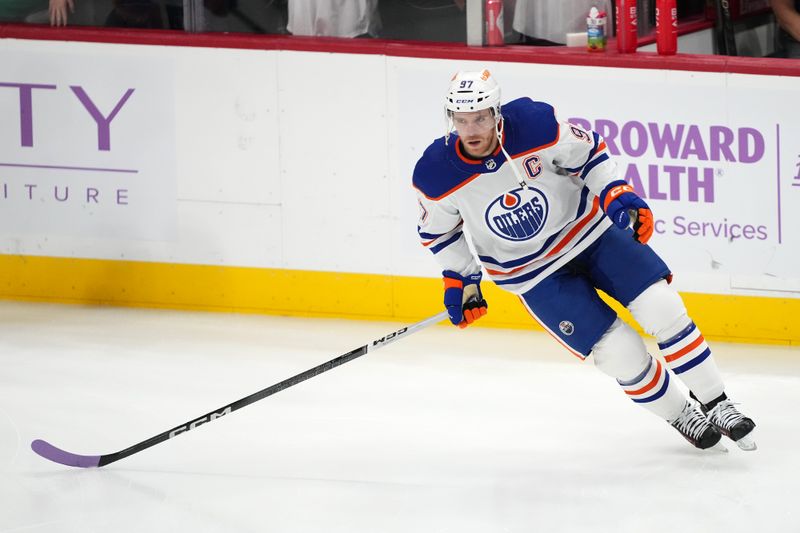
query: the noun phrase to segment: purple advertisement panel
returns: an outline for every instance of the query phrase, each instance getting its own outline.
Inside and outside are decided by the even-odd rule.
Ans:
[[[681,270],[722,273],[758,277],[795,278],[800,265],[797,249],[799,242],[796,213],[800,196],[800,144],[789,117],[751,123],[734,119],[723,122],[703,121],[623,120],[606,117],[573,116],[568,121],[600,133],[604,138],[609,151],[616,159],[620,175],[651,205],[656,219],[654,244],[673,266]],[[752,289],[769,289],[765,284],[754,280]],[[788,287],[783,282],[775,286]]]
[[[123,54],[111,55],[95,44],[96,53],[42,53],[4,48],[0,53],[0,117],[0,233],[9,236],[34,234],[94,238],[157,240],[171,240],[175,237],[176,215],[175,137],[172,67],[170,60],[154,56],[145,58]]]

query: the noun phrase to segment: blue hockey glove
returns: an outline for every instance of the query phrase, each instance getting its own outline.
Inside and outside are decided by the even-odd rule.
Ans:
[[[628,227],[633,219],[634,239],[644,245],[651,237],[654,229],[652,213],[648,205],[634,192],[632,187],[622,180],[618,180],[606,185],[600,196],[600,201],[604,211],[617,227],[624,229]]]
[[[453,271],[445,270],[443,274],[444,288],[444,304],[449,314],[450,321],[461,328],[465,328],[483,316],[487,314],[488,305],[482,295],[480,288],[480,283],[482,276],[480,272],[465,277]]]

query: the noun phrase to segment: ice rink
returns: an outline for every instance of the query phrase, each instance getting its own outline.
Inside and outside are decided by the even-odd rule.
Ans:
[[[566,352],[543,332],[432,327],[143,452],[98,469],[75,469],[46,461],[30,451],[30,441],[40,437],[77,454],[113,453],[386,335],[406,324],[23,303],[0,302],[0,532],[53,533],[86,532],[315,532],[424,533],[557,532],[800,532],[800,454],[796,452],[800,398],[800,347],[710,343],[727,382],[727,391],[757,423],[755,452],[744,452],[728,441],[729,454],[694,450],[676,431],[627,399],[612,379]]]

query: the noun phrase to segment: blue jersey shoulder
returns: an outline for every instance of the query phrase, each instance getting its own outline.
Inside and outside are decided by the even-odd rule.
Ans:
[[[546,103],[534,101],[524,96],[503,105],[501,111],[504,119],[505,139],[505,148],[512,156],[553,144],[558,138],[559,127],[555,115],[553,107]],[[455,160],[454,143],[459,141],[456,134],[450,136],[450,144],[446,145],[443,137],[436,140],[427,148],[416,165],[413,176],[413,186],[427,197],[433,199],[441,198],[471,179],[477,172],[486,171],[479,165],[460,164]],[[501,156],[495,160],[505,160]]]
[[[457,141],[457,136],[451,135],[449,145],[446,146],[444,137],[435,140],[425,151],[415,166],[413,177],[413,186],[428,198],[438,199],[444,196],[450,191],[456,188],[473,175],[456,167],[450,160],[450,152],[454,150],[452,144]]]
[[[527,97],[523,97],[512,101],[502,106],[502,112],[504,119],[506,131],[506,149],[512,156],[532,150],[550,145],[557,141],[559,133],[559,126],[553,107],[547,103],[534,101]]]

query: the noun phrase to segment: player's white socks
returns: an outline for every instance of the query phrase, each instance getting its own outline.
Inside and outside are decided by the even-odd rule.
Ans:
[[[724,390],[723,380],[714,360],[709,347],[700,331],[692,321],[686,327],[677,334],[664,341],[659,340],[659,347],[668,366],[688,387],[702,404],[708,404],[722,395]]]
[[[644,407],[658,416],[668,421],[672,421],[678,417],[686,404],[686,399],[683,393],[674,383],[674,376],[660,361],[647,354],[650,363],[639,375],[630,380],[624,381],[618,379],[617,381],[627,395],[636,403]]]
[[[616,379],[628,396],[636,403],[651,411],[661,418],[671,421],[679,416],[686,403],[683,393],[675,386],[674,377],[663,363],[650,355],[640,335],[618,317],[592,349],[592,355],[596,366],[604,373]]]
[[[689,317],[680,295],[664,280],[660,280],[649,287],[627,306],[637,321],[647,333],[655,337],[668,366],[689,388],[703,404],[709,403],[722,395],[724,387],[721,375],[717,368],[710,350],[701,333]]]

